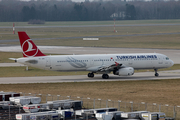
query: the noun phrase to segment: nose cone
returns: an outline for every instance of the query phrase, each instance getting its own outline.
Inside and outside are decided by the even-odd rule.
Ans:
[[[171,59],[170,62],[170,66],[169,67],[173,66],[174,64],[174,63]]]

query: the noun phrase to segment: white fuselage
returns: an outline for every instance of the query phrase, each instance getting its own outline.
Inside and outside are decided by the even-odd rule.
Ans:
[[[42,69],[58,71],[89,71],[96,72],[99,67],[111,65],[117,63],[122,64],[122,66],[129,67],[131,67],[135,69],[157,69],[170,67],[174,64],[172,60],[171,60],[166,56],[162,54],[154,53],[142,53],[138,54],[111,54],[83,55],[60,55],[48,56],[34,57],[30,57],[18,58],[17,61],[19,63],[26,64],[26,65]]]

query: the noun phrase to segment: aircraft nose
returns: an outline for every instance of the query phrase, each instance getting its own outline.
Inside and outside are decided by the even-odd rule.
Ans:
[[[174,62],[172,60],[172,65],[174,65]]]
[[[171,59],[170,61],[170,65],[173,66],[174,64],[174,63]]]

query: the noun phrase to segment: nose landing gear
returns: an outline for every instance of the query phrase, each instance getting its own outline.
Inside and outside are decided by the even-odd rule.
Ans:
[[[159,73],[157,73],[157,69],[154,69],[155,73],[155,76],[158,77],[159,75]]]

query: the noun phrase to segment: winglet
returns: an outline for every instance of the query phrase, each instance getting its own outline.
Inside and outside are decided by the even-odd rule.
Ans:
[[[23,51],[23,56],[26,57],[34,57],[43,56],[47,56],[43,54],[34,43],[29,37],[26,33],[27,32],[22,31],[20,32],[18,32],[18,34],[20,42],[21,47]]]

